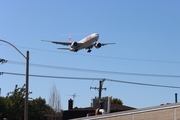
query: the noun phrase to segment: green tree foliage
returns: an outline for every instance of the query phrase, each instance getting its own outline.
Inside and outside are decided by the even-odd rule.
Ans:
[[[29,102],[29,119],[32,120],[42,120],[45,114],[49,114],[49,113],[53,114],[54,112],[52,108],[50,106],[46,105],[46,102],[44,98],[43,100],[40,96],[39,98],[34,99],[30,101]]]
[[[24,110],[25,92],[25,85],[19,88],[17,84],[13,92],[9,92],[6,97],[0,97],[0,120],[4,118],[7,118],[9,120],[23,120],[24,118]],[[28,109],[28,118],[31,120],[42,120],[45,114],[53,113],[54,112],[52,108],[50,106],[46,105],[46,101],[40,97],[38,98],[29,100],[28,103],[29,108]],[[32,92],[29,92],[29,94],[32,94]]]
[[[123,105],[123,103],[121,99],[116,98],[112,98],[112,95],[110,99],[111,100],[111,104],[118,104]],[[98,102],[98,97],[95,97],[96,101],[96,105],[98,106],[99,100]],[[107,101],[108,101],[108,96],[101,98],[104,99]]]
[[[0,97],[0,119],[4,118],[2,117],[4,116],[8,116],[6,115],[7,111],[6,113],[7,110],[5,106],[5,98],[4,97]]]
[[[111,104],[121,104],[122,105],[123,104],[122,100],[117,98],[112,98],[111,96]],[[108,100],[108,96],[106,96],[105,99]]]
[[[5,102],[5,106],[7,111],[6,112],[6,116],[7,114],[6,118],[10,119],[14,119],[23,120],[24,116],[23,117],[24,113],[24,104],[25,90],[25,86],[24,84],[22,88],[18,88],[18,85],[16,85],[14,90],[13,92],[9,92],[6,97],[4,101]]]
[[[112,98],[111,100],[111,104],[121,104],[122,106],[123,103],[121,99],[116,98]]]

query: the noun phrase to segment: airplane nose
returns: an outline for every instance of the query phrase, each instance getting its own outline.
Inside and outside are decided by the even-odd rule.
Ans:
[[[99,37],[99,34],[96,34],[97,37]]]
[[[96,37],[99,38],[99,34],[95,34]]]

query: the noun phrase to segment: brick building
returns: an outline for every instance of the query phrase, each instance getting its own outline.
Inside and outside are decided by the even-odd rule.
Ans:
[[[180,120],[180,103],[174,103],[172,104],[163,104],[158,106],[145,108],[132,110],[121,112],[110,113],[108,114],[94,116],[86,117],[75,119],[74,120],[106,120]]]

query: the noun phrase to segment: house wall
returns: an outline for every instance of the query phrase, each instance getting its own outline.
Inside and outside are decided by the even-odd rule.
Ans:
[[[161,110],[146,112],[144,113],[134,114],[134,120],[145,120],[143,119],[148,120],[173,120],[174,116],[173,117],[174,113],[174,110],[172,109],[164,109],[166,110]]]
[[[176,109],[176,120],[180,120],[180,107]]]
[[[132,120],[132,115],[123,115],[125,116],[117,117],[105,118],[102,119],[104,120]]]
[[[124,115],[114,116],[106,118],[101,118],[99,119],[108,120],[180,120],[180,107],[178,108],[163,109],[159,110],[154,110],[146,112],[133,113],[128,115]]]
[[[162,105],[153,107],[138,109],[137,109],[126,111],[112,113],[101,115],[86,117],[74,119],[77,120],[109,120],[180,120],[180,101],[179,103],[175,103]]]

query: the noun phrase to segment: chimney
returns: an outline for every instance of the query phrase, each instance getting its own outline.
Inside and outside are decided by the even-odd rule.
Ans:
[[[92,108],[97,108],[97,101],[96,103],[97,99],[96,96],[93,100],[92,98]]]
[[[107,109],[107,113],[110,113],[111,105],[111,97],[108,97],[108,104]]]
[[[73,100],[71,99],[69,100],[68,101],[68,110],[74,109],[73,108]]]
[[[177,99],[177,93],[175,93],[175,102],[176,104],[178,100]]]

